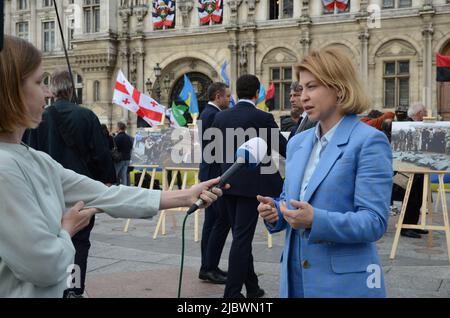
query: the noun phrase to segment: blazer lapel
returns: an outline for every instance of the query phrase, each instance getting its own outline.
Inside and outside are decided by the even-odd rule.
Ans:
[[[338,147],[348,143],[349,138],[354,127],[358,122],[356,115],[347,115],[337,128],[330,143],[326,147],[322,154],[318,164],[310,180],[305,193],[304,201],[308,202],[318,187],[328,174],[334,164],[342,155],[342,150]]]
[[[288,191],[292,196],[294,198],[299,198],[300,194],[301,180],[303,180],[304,173],[314,144],[314,131],[305,136],[305,138],[295,152],[290,160],[289,168],[290,173],[292,173],[292,179],[290,179],[294,181],[289,183],[288,186],[293,188],[288,189]],[[286,167],[286,171],[289,169]]]

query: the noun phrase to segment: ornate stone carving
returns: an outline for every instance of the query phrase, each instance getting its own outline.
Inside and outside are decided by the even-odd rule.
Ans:
[[[128,33],[129,29],[129,24],[128,26],[129,18],[132,14],[132,9],[127,7],[125,7],[119,9],[119,15],[122,21],[123,29],[123,33]]]
[[[364,28],[359,34],[358,38],[360,39],[358,40],[364,41],[368,41],[370,37],[370,34],[367,28]]]
[[[113,70],[115,66],[117,58],[117,55],[112,53],[107,53],[103,54],[95,54],[79,55],[75,57],[76,63],[84,72],[101,71],[107,71],[109,72]]]
[[[137,60],[138,56],[136,56],[140,53],[136,52],[133,52],[131,55],[130,71],[129,69],[130,76],[130,80],[132,84],[132,85],[136,86],[137,82]]]
[[[416,50],[415,49],[412,45],[405,41],[401,40],[397,40],[395,41],[390,41],[379,48],[375,55],[378,57],[397,57],[398,55],[407,56],[412,56],[417,54]]]
[[[246,74],[247,72],[247,66],[248,62],[247,53],[247,46],[245,45],[241,45],[240,49],[239,58],[239,63],[241,71],[241,75]]]
[[[120,0],[120,6],[118,7],[123,8],[130,8],[131,6],[131,0]]]
[[[193,9],[194,5],[193,0],[178,0],[178,8],[181,13],[182,19],[182,23],[183,27],[189,27],[190,23],[190,16],[189,14],[192,9]]]
[[[422,10],[433,10],[433,7],[432,0],[423,0],[423,3]]]
[[[422,35],[425,36],[432,36],[434,33],[433,25],[430,21],[430,23],[425,24],[422,29]]]
[[[264,58],[262,62],[264,64],[272,64],[283,63],[294,64],[298,62],[296,54],[290,50],[285,48],[276,48],[268,53]]]
[[[133,7],[133,15],[136,16],[137,20],[137,29],[138,31],[142,31],[143,27],[143,21],[146,16],[148,13],[148,6],[145,4],[140,4],[137,6]]]
[[[256,3],[260,1],[258,0],[245,0],[247,4],[248,9],[247,16],[247,21],[252,23],[253,22],[255,21],[255,13]]]
[[[302,2],[301,17],[308,17],[309,20],[309,0],[303,0]]]
[[[230,21],[232,24],[236,24],[237,23],[238,11],[240,4],[241,6],[242,0],[229,0],[228,3],[228,4],[230,8]]]

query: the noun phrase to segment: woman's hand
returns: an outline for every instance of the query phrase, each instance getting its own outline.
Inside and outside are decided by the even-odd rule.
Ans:
[[[85,205],[83,201],[78,202],[63,215],[61,222],[63,229],[67,231],[70,235],[72,237],[78,232],[89,224],[90,220],[95,213],[99,212],[99,210],[95,208],[83,209]]]
[[[311,228],[313,222],[314,210],[310,204],[306,202],[302,202],[294,200],[289,201],[293,207],[298,209],[296,210],[288,210],[286,206],[285,202],[281,202],[280,209],[283,215],[285,220],[289,223],[292,228],[297,229],[307,229]]]
[[[193,186],[189,189],[190,193],[190,199],[188,205],[190,206],[196,202],[200,197],[205,203],[198,208],[205,208],[212,204],[215,201],[223,194],[222,190],[218,188],[214,188],[210,191],[207,190],[220,182],[220,177],[213,179],[197,184]],[[230,184],[226,184],[225,189],[230,188]]]
[[[264,197],[259,195],[258,194],[257,199],[260,203],[257,209],[259,214],[266,222],[270,223],[274,223],[278,222],[278,214],[277,210],[273,201],[270,197]]]

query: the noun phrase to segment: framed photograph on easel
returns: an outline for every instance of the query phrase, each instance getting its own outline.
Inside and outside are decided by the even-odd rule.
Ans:
[[[133,147],[130,166],[146,166],[157,165],[161,168],[198,168],[201,158],[201,147],[197,136],[198,133],[196,129],[180,128],[150,129],[138,129]]]
[[[391,143],[393,152],[393,162],[395,171],[407,170],[420,172],[433,170],[440,171],[450,171],[450,122],[434,122],[430,123],[422,122],[392,122],[392,139]]]

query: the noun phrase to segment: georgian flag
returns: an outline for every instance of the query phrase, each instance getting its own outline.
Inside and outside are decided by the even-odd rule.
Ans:
[[[143,94],[132,86],[127,80],[121,70],[119,72],[116,81],[112,102],[122,107],[135,113],[146,121],[149,125],[154,126],[160,124],[164,117],[165,111],[165,107],[149,96]]]

